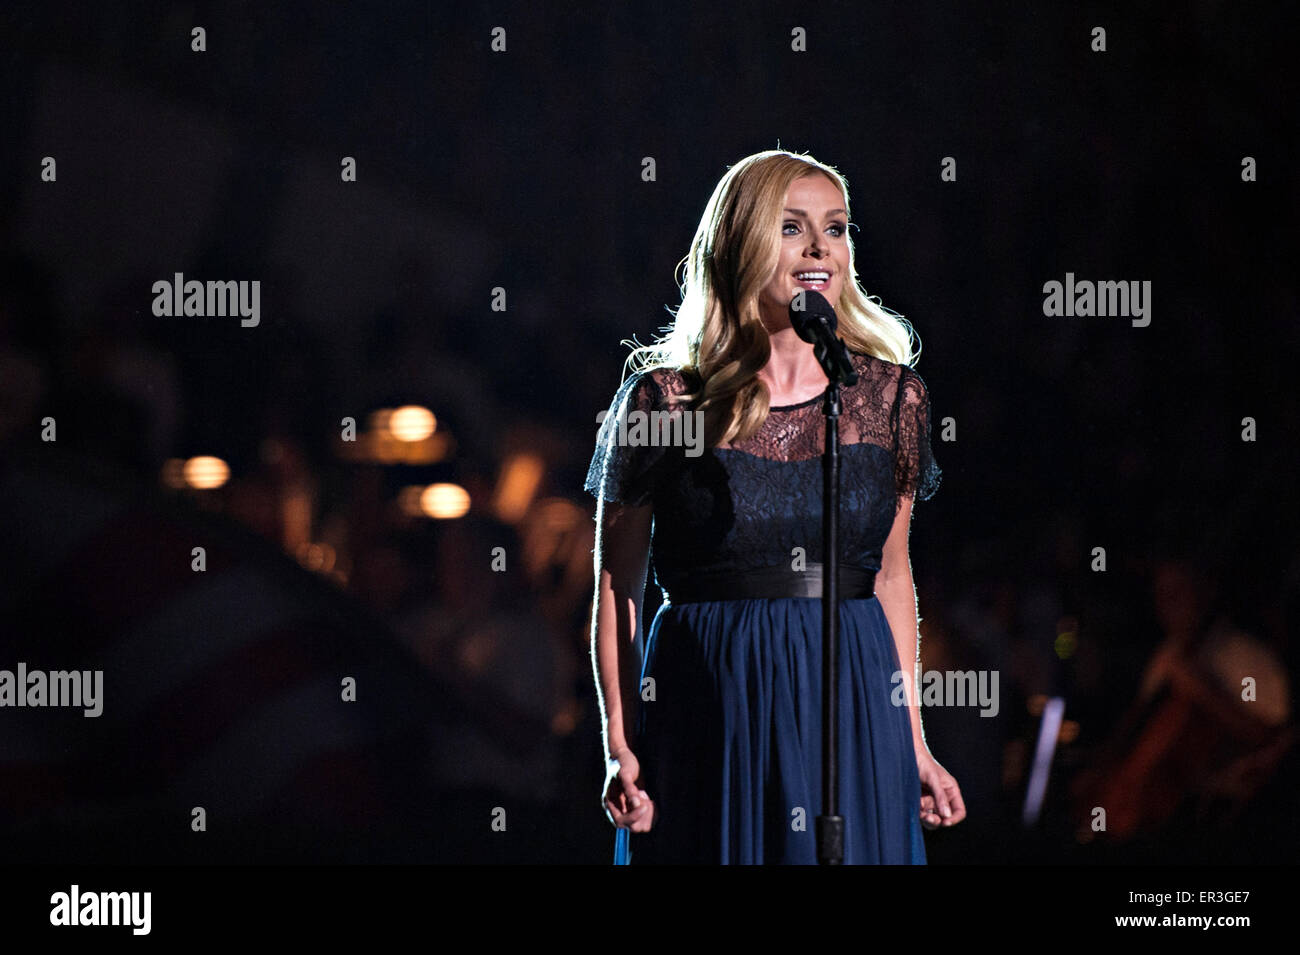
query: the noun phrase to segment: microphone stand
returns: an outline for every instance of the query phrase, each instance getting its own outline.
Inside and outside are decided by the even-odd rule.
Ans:
[[[816,819],[818,862],[823,865],[843,865],[845,819],[839,815],[838,786],[838,646],[839,624],[838,567],[839,467],[840,463],[838,418],[841,410],[839,386],[856,384],[857,378],[844,341],[834,335],[833,326],[823,325],[814,343],[814,353],[830,381],[824,395],[825,437],[823,456],[823,583],[822,606],[823,657],[822,676],[822,784],[823,812]]]

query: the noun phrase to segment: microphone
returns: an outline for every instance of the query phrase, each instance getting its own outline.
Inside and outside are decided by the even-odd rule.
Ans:
[[[838,319],[829,301],[819,291],[801,288],[790,301],[789,314],[791,324],[800,339],[813,344],[815,354],[830,382],[851,385],[857,384],[858,374],[854,368],[846,344],[835,333],[838,326]]]

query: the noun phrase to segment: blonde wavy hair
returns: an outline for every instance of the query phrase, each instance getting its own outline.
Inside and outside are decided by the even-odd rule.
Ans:
[[[782,216],[788,189],[795,180],[820,173],[828,177],[841,193],[846,214],[851,215],[846,180],[837,170],[805,154],[778,149],[754,153],[731,166],[719,181],[704,210],[687,256],[679,262],[674,274],[685,269],[680,284],[683,300],[659,338],[648,346],[625,340],[633,349],[626,362],[634,372],[668,367],[683,372],[692,389],[669,400],[705,412],[705,440],[710,446],[748,438],[764,425],[770,406],[770,391],[757,375],[771,357],[770,337],[759,316],[759,292],[772,280],[780,256]],[[838,302],[833,303],[838,319],[838,332],[850,350],[911,366],[920,354],[919,342],[910,323],[861,289],[855,265],[853,241],[849,231],[849,274]]]

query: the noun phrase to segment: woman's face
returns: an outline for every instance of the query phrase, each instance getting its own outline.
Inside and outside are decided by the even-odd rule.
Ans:
[[[815,173],[796,180],[788,189],[781,220],[781,252],[774,275],[759,297],[760,309],[769,320],[769,327],[788,326],[789,304],[800,289],[816,290],[834,306],[838,303],[849,268],[848,221],[842,197],[837,187],[823,174]]]

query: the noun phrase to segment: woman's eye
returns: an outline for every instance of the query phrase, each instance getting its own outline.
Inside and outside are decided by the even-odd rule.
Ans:
[[[846,226],[841,223],[834,223],[827,228],[835,230],[833,234],[837,238],[843,236],[846,231]],[[799,224],[793,221],[789,221],[783,224],[783,234],[791,234],[786,230],[799,228]]]

